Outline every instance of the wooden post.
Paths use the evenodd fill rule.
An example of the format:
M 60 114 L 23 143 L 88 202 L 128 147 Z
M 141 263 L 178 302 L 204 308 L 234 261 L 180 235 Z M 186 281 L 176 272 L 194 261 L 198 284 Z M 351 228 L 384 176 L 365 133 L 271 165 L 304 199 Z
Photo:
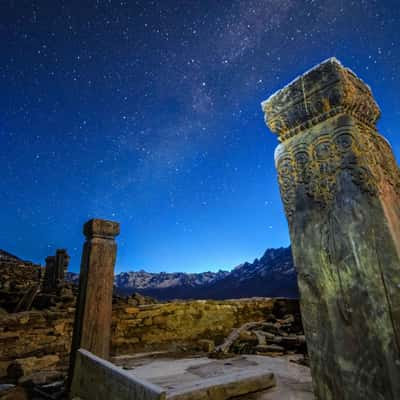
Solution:
M 400 400 L 400 173 L 389 144 L 376 130 L 375 124 L 381 113 L 372 96 L 370 88 L 352 72 L 335 59 L 329 59 L 295 80 L 263 103 L 267 124 L 272 131 L 278 133 L 281 143 L 276 150 L 275 157 L 282 199 L 289 225 L 295 264 L 297 268 L 303 320 L 310 357 L 315 396 L 319 400 L 370 400 L 375 399 Z
M 117 245 L 114 238 L 119 234 L 119 223 L 97 219 L 92 219 L 85 224 L 83 230 L 86 240 L 83 248 L 79 284 L 79 288 L 72 344 L 69 378 L 70 382 L 72 378 L 76 351 L 80 348 L 86 349 L 95 355 L 104 359 L 109 359 L 112 310 L 112 298 Z

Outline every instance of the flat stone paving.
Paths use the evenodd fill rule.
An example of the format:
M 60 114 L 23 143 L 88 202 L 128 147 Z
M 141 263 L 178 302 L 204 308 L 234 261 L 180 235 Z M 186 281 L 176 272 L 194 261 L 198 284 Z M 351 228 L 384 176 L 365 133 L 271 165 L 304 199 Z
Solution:
M 278 357 L 274 358 L 265 356 L 245 355 L 219 360 L 210 359 L 204 356 L 193 356 L 184 358 L 170 357 L 166 354 L 161 354 L 150 356 L 144 356 L 131 358 L 127 356 L 113 360 L 116 364 L 124 367 L 126 371 L 137 377 L 141 378 L 165 388 L 171 393 L 182 387 L 187 387 L 192 384 L 197 385 L 201 382 L 211 378 L 222 378 L 229 374 L 241 374 L 254 371 L 256 374 L 272 372 L 278 384 L 273 388 L 255 393 L 234 397 L 239 400 L 313 400 L 311 376 L 309 368 L 289 361 L 287 357 Z
M 268 390 L 239 397 L 240 400 L 314 400 L 314 396 L 312 390 L 312 382 L 309 368 L 289 361 L 287 358 L 275 358 L 260 356 L 249 356 L 252 357 L 262 357 L 270 369 L 274 372 L 277 383 L 275 387 Z

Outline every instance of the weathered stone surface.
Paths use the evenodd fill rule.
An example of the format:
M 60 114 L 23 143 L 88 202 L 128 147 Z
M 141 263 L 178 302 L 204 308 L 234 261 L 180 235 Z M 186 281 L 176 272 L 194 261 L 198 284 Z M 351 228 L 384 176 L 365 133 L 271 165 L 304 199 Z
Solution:
M 35 265 L 30 262 L 21 260 L 19 258 L 1 250 L 0 251 L 0 308 L 4 308 L 7 312 L 14 312 L 18 304 L 27 292 L 33 287 L 37 287 L 40 283 L 42 269 L 40 265 Z
M 56 355 L 60 360 L 60 364 L 66 364 L 68 359 L 71 343 L 73 319 L 73 311 L 54 312 L 50 311 L 32 311 L 13 314 L 9 314 L 0 318 L 0 379 L 8 375 L 7 371 L 10 364 L 16 360 L 23 364 L 25 359 L 35 358 L 35 362 L 31 364 L 32 368 L 28 373 L 33 373 L 39 371 L 43 367 L 41 359 L 50 356 Z
M 43 289 L 46 291 L 52 291 L 57 289 L 57 285 L 64 281 L 66 271 L 67 271 L 69 260 L 70 258 L 65 249 L 57 249 L 55 256 L 50 256 L 46 257 L 46 265 L 43 282 Z
M 215 342 L 212 340 L 206 339 L 202 339 L 198 341 L 198 349 L 207 353 L 211 353 L 215 348 Z
M 88 238 L 101 238 L 109 240 L 114 238 L 120 234 L 120 228 L 119 223 L 113 221 L 109 221 L 100 219 L 92 219 L 87 222 L 84 226 L 83 231 L 84 235 Z
M 164 354 L 152 355 L 132 358 L 124 357 L 123 365 L 127 372 L 161 386 L 174 390 L 179 390 L 179 386 L 192 383 L 201 385 L 201 381 L 208 378 L 221 376 L 237 372 L 242 372 L 256 369 L 264 373 L 273 372 L 277 382 L 276 387 L 260 392 L 232 397 L 236 400 L 262 399 L 275 400 L 314 400 L 312 393 L 311 376 L 309 368 L 290 362 L 297 357 L 283 358 L 274 358 L 254 355 L 244 356 L 237 356 L 215 361 L 205 357 L 192 357 L 184 356 L 180 358 Z M 215 396 L 205 397 L 215 393 L 211 390 L 203 397 L 215 400 Z M 268 380 L 268 376 L 261 380 L 261 384 L 265 384 Z
M 210 400 L 239 399 L 239 396 L 273 387 L 275 385 L 274 368 L 269 368 L 269 362 L 273 360 L 268 357 L 246 356 L 231 356 L 223 360 L 211 360 L 206 357 L 191 357 L 183 354 L 179 357 L 163 354 L 153 354 L 151 356 L 125 357 L 118 360 L 118 365 L 123 367 L 126 372 L 133 377 L 146 380 L 166 390 L 166 399 L 181 400 Z
M 163 388 L 132 376 L 126 372 L 107 361 L 94 355 L 86 350 L 80 349 L 76 355 L 76 365 L 71 390 L 71 397 L 86 400 L 96 399 L 97 400 L 128 400 L 132 399 L 151 400 L 166 400 L 166 392 Z
M 269 127 L 278 134 L 281 142 L 275 153 L 281 194 L 289 224 L 294 259 L 298 274 L 303 320 L 310 356 L 316 398 L 349 400 L 374 399 L 400 399 L 400 173 L 389 144 L 376 130 L 375 123 L 380 114 L 369 87 L 336 60 L 330 59 L 310 71 L 267 100 L 263 105 Z
M 161 349 L 198 348 L 198 341 L 206 339 L 211 340 L 216 344 L 220 344 L 233 328 L 240 326 L 247 322 L 254 321 L 263 321 L 271 314 L 279 299 L 261 299 L 249 299 L 225 301 L 200 300 L 187 302 L 178 302 L 141 306 L 137 308 L 127 307 L 115 307 L 113 316 L 112 333 L 112 349 L 114 354 L 121 354 L 138 351 Z M 289 308 L 294 306 L 289 304 L 298 302 L 295 300 L 286 300 Z
M 30 375 L 35 371 L 39 370 L 48 369 L 55 366 L 61 359 L 56 355 L 46 355 L 42 357 L 29 357 L 21 359 L 16 359 L 8 366 L 7 371 L 7 376 L 14 379 L 18 379 L 24 376 Z
M 97 356 L 108 359 L 109 355 L 111 330 L 113 281 L 117 247 L 114 239 L 119 233 L 119 223 L 97 219 L 87 221 L 83 229 L 86 239 L 83 250 L 77 307 L 74 330 L 72 349 L 73 354 L 79 347 L 88 350 Z
M 360 122 L 375 130 L 375 123 L 380 115 L 380 111 L 371 94 L 370 88 L 355 75 L 351 70 L 342 67 L 338 60 L 331 58 L 312 69 L 293 81 L 283 89 L 272 95 L 269 99 L 262 103 L 262 107 L 265 114 L 265 120 L 271 131 L 278 133 L 280 141 L 284 141 L 328 119 L 338 115 L 345 114 L 355 117 Z
M 250 321 L 262 321 L 271 317 L 271 312 L 287 311 L 298 307 L 296 300 L 264 299 L 259 298 L 229 301 L 202 301 L 180 302 L 146 305 L 131 307 L 126 299 L 116 301 L 113 308 L 111 350 L 112 354 L 124 354 L 154 350 L 199 349 L 199 340 L 208 340 L 220 344 L 228 336 L 232 329 Z M 56 354 L 61 360 L 55 369 L 67 367 L 71 343 L 74 314 L 74 309 L 60 311 L 34 311 L 10 314 L 0 318 L 0 378 L 7 377 L 7 368 L 14 360 L 35 357 L 39 358 Z M 144 326 L 141 322 L 146 319 L 150 320 L 152 325 Z M 40 372 L 40 360 L 32 372 Z
M 43 268 L 30 262 L 21 260 L 15 256 L 0 250 L 0 315 L 4 313 L 3 308 L 10 313 L 17 313 L 32 310 L 40 310 L 45 309 L 54 311 L 67 308 L 75 305 L 75 298 L 77 290 L 73 284 L 64 282 L 64 274 L 68 264 L 69 257 L 64 249 L 58 249 L 55 256 L 47 257 L 47 270 L 43 271 Z M 44 275 L 43 282 L 41 276 Z
M 277 384 L 273 373 L 260 369 L 255 371 L 244 368 L 239 372 L 224 375 L 217 377 L 208 378 L 204 379 L 199 382 L 186 383 L 178 386 L 167 394 L 167 399 L 174 400 L 226 400 L 251 393 L 271 388 Z
M 307 353 L 299 309 L 295 314 L 279 314 L 279 307 L 274 306 L 274 310 L 278 313 L 277 315 L 269 314 L 266 319 L 267 321 L 254 322 L 246 323 L 237 329 L 233 329 L 229 336 L 225 340 L 223 344 L 217 347 L 212 355 L 214 358 L 223 357 L 223 353 L 250 354 L 260 354 L 272 356 L 276 356 L 286 354 L 302 354 L 305 360 Z M 282 311 L 288 311 L 283 308 Z

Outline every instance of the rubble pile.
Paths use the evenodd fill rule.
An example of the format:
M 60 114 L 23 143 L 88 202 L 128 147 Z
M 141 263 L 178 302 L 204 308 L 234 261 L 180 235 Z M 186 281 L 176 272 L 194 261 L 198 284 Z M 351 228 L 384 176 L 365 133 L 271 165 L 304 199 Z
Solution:
M 114 293 L 113 298 L 113 308 L 115 309 L 119 307 L 124 308 L 122 307 L 130 306 L 135 307 L 154 304 L 156 304 L 159 302 L 155 299 L 147 296 L 144 296 L 138 293 L 133 293 L 131 296 L 127 297 L 123 297 L 119 296 Z
M 37 288 L 40 284 L 42 273 L 42 267 L 31 262 L 25 261 L 7 252 L 0 250 L 0 314 L 4 314 L 6 312 L 14 312 L 21 301 L 28 291 L 32 288 Z
M 269 314 L 265 320 L 260 322 L 250 322 L 245 324 L 238 328 L 232 330 L 229 336 L 218 346 L 214 350 L 212 356 L 218 358 L 232 353 L 239 354 L 251 354 L 271 356 L 280 356 L 294 354 L 307 355 L 306 342 L 302 325 L 300 310 L 295 308 L 288 310 L 285 305 L 278 301 L 271 314 Z
M 294 315 L 288 315 L 283 319 L 276 318 L 272 315 L 266 322 L 260 323 L 256 323 L 245 330 L 241 331 L 237 339 L 230 348 L 230 352 L 242 354 L 252 354 L 274 356 L 281 356 L 287 354 L 293 354 L 297 353 L 304 354 L 306 351 L 306 343 L 304 334 L 301 325 L 295 323 Z

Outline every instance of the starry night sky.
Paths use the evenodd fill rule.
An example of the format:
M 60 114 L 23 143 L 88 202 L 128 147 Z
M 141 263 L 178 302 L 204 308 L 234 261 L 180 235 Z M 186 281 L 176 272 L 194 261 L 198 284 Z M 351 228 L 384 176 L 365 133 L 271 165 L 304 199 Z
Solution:
M 0 247 L 21 257 L 41 263 L 59 247 L 67 248 L 72 257 L 71 270 L 78 271 L 83 240 L 82 224 L 92 216 L 121 222 L 116 272 L 142 268 L 151 271 L 198 271 L 226 269 L 261 255 L 265 249 L 289 244 L 287 225 L 281 204 L 272 156 L 278 140 L 264 125 L 260 102 L 301 73 L 330 56 L 335 56 L 370 85 L 383 113 L 378 128 L 391 142 L 398 160 L 400 156 L 400 7 L 398 1 L 299 0 L 199 1 L 49 1 L 0 0 L 0 151 L 1 173 L 0 210 Z

